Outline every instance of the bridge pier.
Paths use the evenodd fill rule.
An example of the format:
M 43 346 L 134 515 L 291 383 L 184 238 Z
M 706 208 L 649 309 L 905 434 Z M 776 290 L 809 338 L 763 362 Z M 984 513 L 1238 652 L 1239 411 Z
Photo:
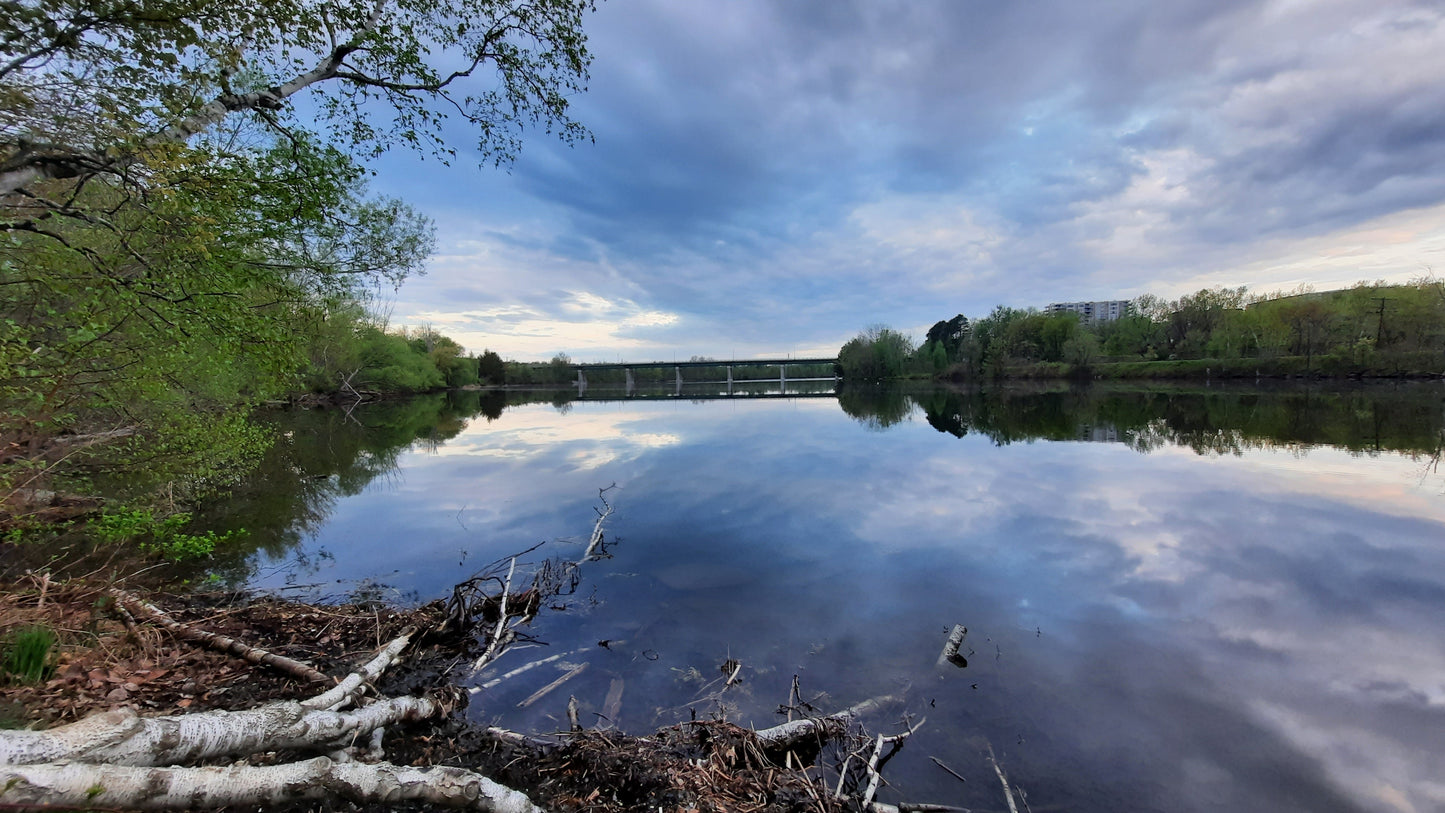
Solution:
M 635 393 L 636 387 L 635 377 L 631 368 L 625 368 L 626 382 L 626 393 L 629 397 Z
M 578 391 L 579 397 L 586 391 L 587 385 L 587 381 L 584 372 L 580 369 L 578 369 L 578 377 L 576 383 Z
M 787 364 L 780 364 L 780 385 L 785 392 L 786 389 L 786 374 Z
M 676 385 L 676 389 L 675 394 L 679 397 L 682 393 L 683 381 L 681 373 L 681 366 L 675 367 Z

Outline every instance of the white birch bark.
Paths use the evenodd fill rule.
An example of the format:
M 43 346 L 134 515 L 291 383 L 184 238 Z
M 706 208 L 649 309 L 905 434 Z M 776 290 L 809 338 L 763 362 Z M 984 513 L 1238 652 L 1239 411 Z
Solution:
M 524 795 L 468 770 L 447 767 L 413 768 L 388 764 L 339 763 L 324 756 L 302 762 L 264 767 L 143 768 L 69 762 L 56 764 L 0 767 L 0 805 L 19 807 L 41 805 L 50 807 L 144 809 L 198 809 L 243 805 L 272 805 L 295 800 L 340 797 L 359 802 L 386 803 L 414 800 L 449 807 L 501 813 L 545 813 Z
M 366 734 L 381 726 L 433 716 L 441 711 L 439 704 L 423 698 L 406 697 L 384 700 L 355 712 L 337 712 L 395 661 L 410 639 L 410 629 L 391 642 L 367 663 L 329 690 L 302 702 L 284 701 L 244 711 L 214 711 L 163 717 L 141 718 L 133 709 L 123 708 L 97 714 L 73 724 L 42 731 L 0 731 L 0 766 L 73 760 L 128 765 L 167 765 L 282 748 L 320 746 L 351 736 Z
M 883 696 L 863 701 L 847 709 L 822 718 L 808 718 L 790 721 L 770 728 L 755 732 L 755 736 L 761 744 L 769 748 L 787 747 L 809 737 L 825 735 L 841 726 L 846 726 L 853 718 L 877 711 L 885 705 L 896 700 L 891 696 Z
M 215 711 L 165 717 L 144 718 L 128 707 L 101 713 L 78 722 L 48 730 L 0 732 L 0 765 L 26 765 L 67 760 L 129 766 L 171 765 L 286 748 L 317 748 L 365 735 L 382 726 L 430 717 L 440 712 L 440 705 L 426 698 L 402 697 L 384 700 L 355 711 L 308 710 L 301 703 L 289 701 L 242 711 Z

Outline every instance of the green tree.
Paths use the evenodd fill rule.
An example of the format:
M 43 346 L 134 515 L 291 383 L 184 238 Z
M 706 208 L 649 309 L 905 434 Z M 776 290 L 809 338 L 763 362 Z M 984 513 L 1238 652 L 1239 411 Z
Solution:
M 506 366 L 498 354 L 490 350 L 485 350 L 478 361 L 478 373 L 480 381 L 497 387 L 506 383 Z
M 912 341 L 906 336 L 886 326 L 872 325 L 839 349 L 838 364 L 845 379 L 866 380 L 874 381 L 900 377 L 905 373 L 907 363 L 913 355 Z
M 163 170 L 181 146 L 230 117 L 241 116 L 288 140 L 304 128 L 295 113 L 294 96 L 310 94 L 322 128 L 341 147 L 371 156 L 398 144 L 429 150 L 445 159 L 456 154 L 440 137 L 447 116 L 461 116 L 477 136 L 476 148 L 485 160 L 508 161 L 520 146 L 520 127 L 532 124 L 569 140 L 586 137 L 586 130 L 569 116 L 569 98 L 584 89 L 590 57 L 581 25 L 591 0 L 398 0 L 382 3 L 328 0 L 270 0 L 230 4 L 153 0 L 141 6 L 127 0 L 16 0 L 6 3 L 0 29 L 0 196 L 20 191 L 42 192 L 46 180 L 104 177 L 116 187 L 141 188 L 179 180 Z
M 419 269 L 432 244 L 431 225 L 401 202 L 368 196 L 359 162 L 400 144 L 450 160 L 456 153 L 440 138 L 448 115 L 468 123 L 483 161 L 504 163 L 516 154 L 524 128 L 537 128 L 571 142 L 588 134 L 569 114 L 570 97 L 584 89 L 591 57 L 580 25 L 591 0 L 459 0 L 453 3 L 274 0 L 231 5 L 177 0 L 13 0 L 0 13 L 0 265 L 6 283 L 0 291 L 0 433 L 0 496 L 66 462 L 91 465 L 102 446 L 153 472 L 185 472 L 187 482 L 216 481 L 225 462 L 255 458 L 256 435 L 245 429 L 244 405 L 295 385 L 302 367 L 308 384 L 370 367 L 373 381 L 416 390 L 433 386 L 468 376 L 456 353 L 421 359 L 353 311 L 377 285 L 396 284 Z M 62 451 L 50 440 L 63 431 L 91 439 L 80 454 Z

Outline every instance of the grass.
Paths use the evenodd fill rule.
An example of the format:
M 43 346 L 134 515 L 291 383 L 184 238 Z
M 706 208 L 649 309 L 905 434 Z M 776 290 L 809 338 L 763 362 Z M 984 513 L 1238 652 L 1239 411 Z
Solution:
M 51 669 L 50 654 L 58 640 L 53 630 L 44 626 L 34 625 L 19 629 L 7 637 L 5 642 L 4 671 L 13 680 L 23 683 L 38 683 L 47 677 Z

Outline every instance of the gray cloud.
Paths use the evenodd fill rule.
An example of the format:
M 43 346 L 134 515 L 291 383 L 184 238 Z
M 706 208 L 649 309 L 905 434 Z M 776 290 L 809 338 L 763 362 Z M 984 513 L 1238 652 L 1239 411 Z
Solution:
M 1300 242 L 1445 201 L 1445 27 L 1438 2 L 1327 0 L 1302 6 L 1256 0 L 960 3 L 767 3 L 757 0 L 700 6 L 643 0 L 603 5 L 588 25 L 597 58 L 590 92 L 575 100 L 576 115 L 594 129 L 597 143 L 568 148 L 535 137 L 512 172 L 459 192 L 424 172 L 412 182 L 429 201 L 502 224 L 485 240 L 535 254 L 522 264 L 449 269 L 481 277 L 498 298 L 522 296 L 518 279 L 562 279 L 561 289 L 599 292 L 605 281 L 644 306 L 692 316 L 676 329 L 702 340 L 744 324 L 787 333 L 796 342 L 827 340 L 873 321 L 920 324 L 959 311 L 979 315 L 996 302 L 1042 305 L 1041 292 L 1098 297 L 1175 290 L 1234 267 L 1304 263 Z M 898 238 L 903 216 L 933 220 L 933 228 Z M 862 216 L 896 213 L 889 233 Z M 944 241 L 939 236 L 970 228 L 976 239 Z M 1272 278 L 1235 280 L 1271 288 Z M 1391 258 L 1397 275 L 1416 271 Z

